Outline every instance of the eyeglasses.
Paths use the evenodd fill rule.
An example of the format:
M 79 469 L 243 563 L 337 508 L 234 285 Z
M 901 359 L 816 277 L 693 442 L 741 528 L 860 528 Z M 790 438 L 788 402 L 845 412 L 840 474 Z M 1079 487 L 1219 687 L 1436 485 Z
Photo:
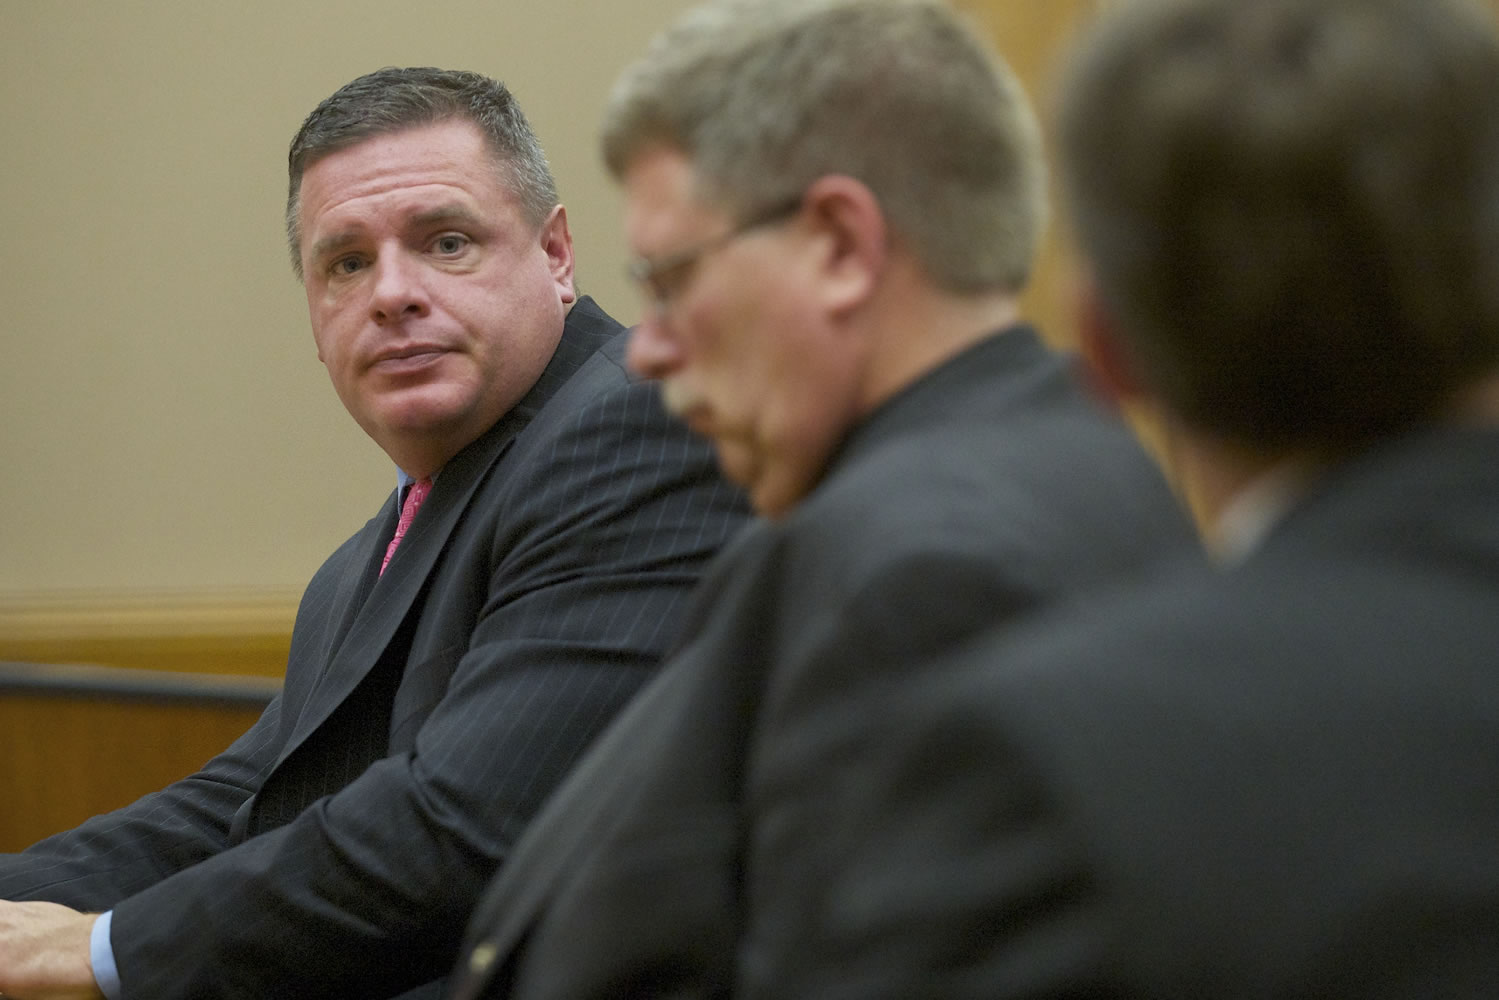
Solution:
M 723 248 L 751 231 L 786 219 L 800 209 L 803 200 L 801 194 L 752 215 L 723 234 L 708 239 L 686 249 L 655 260 L 643 258 L 632 261 L 627 268 L 627 275 L 643 289 L 649 311 L 658 316 L 665 312 L 684 286 L 695 265 L 706 256 Z

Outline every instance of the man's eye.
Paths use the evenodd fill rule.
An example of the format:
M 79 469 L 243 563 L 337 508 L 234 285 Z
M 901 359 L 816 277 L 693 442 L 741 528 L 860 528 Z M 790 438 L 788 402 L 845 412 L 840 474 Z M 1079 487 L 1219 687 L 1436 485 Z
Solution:
M 329 271 L 335 275 L 347 275 L 355 273 L 364 266 L 363 262 L 359 257 L 351 255 L 338 258 L 330 264 Z
M 439 254 L 449 256 L 460 253 L 469 243 L 468 238 L 455 234 L 448 234 L 438 237 L 433 244 L 434 250 Z
M 656 301 L 665 302 L 673 300 L 686 284 L 690 274 L 692 261 L 682 261 L 670 265 L 658 271 L 646 280 L 651 295 Z

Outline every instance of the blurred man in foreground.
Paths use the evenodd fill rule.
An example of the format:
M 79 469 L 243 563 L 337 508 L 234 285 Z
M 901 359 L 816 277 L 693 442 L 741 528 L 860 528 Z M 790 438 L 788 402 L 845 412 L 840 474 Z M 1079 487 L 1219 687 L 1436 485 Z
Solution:
M 1078 390 L 1068 360 L 1050 352 L 1017 313 L 1042 221 L 1043 171 L 1034 120 L 1012 75 L 950 10 L 938 3 L 879 0 L 734 0 L 699 7 L 662 35 L 619 83 L 605 118 L 605 157 L 626 191 L 626 231 L 652 311 L 630 340 L 631 366 L 663 381 L 668 404 L 713 441 L 726 474 L 746 487 L 763 518 L 722 555 L 696 596 L 684 646 L 569 780 L 476 912 L 457 997 L 719 996 L 733 985 L 748 995 L 784 996 L 773 985 L 802 954 L 825 868 L 840 861 L 822 831 L 864 781 L 862 761 L 828 738 L 852 723 L 872 741 L 883 738 L 933 655 L 994 623 L 1007 623 L 1146 566 L 1190 539 L 1163 481 L 1125 429 Z M 886 704 L 850 718 L 848 707 L 870 698 Z

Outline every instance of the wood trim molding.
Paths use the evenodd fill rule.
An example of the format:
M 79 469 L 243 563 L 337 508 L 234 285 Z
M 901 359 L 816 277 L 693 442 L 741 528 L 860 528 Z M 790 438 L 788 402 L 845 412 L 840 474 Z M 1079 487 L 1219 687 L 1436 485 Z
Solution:
M 160 592 L 155 593 L 86 591 L 38 594 L 0 594 L 0 660 L 52 663 L 92 664 L 156 670 L 280 677 L 284 671 L 299 593 L 281 589 Z
M 36 698 L 101 700 L 122 703 L 180 704 L 189 706 L 264 709 L 280 690 L 281 682 L 273 678 L 125 668 L 110 666 L 0 662 L 0 695 L 23 695 Z

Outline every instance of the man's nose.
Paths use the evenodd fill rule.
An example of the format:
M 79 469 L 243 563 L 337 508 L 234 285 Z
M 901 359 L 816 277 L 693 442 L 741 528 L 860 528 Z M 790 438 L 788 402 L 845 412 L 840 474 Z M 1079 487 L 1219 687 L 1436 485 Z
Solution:
M 672 374 L 682 363 L 682 352 L 677 339 L 668 328 L 664 318 L 658 311 L 651 311 L 632 329 L 627 347 L 626 361 L 629 368 L 641 377 L 658 378 Z
M 416 316 L 426 315 L 430 310 L 430 302 L 420 266 L 404 254 L 397 252 L 381 253 L 373 265 L 375 272 L 370 307 L 372 319 L 379 324 L 393 323 Z

